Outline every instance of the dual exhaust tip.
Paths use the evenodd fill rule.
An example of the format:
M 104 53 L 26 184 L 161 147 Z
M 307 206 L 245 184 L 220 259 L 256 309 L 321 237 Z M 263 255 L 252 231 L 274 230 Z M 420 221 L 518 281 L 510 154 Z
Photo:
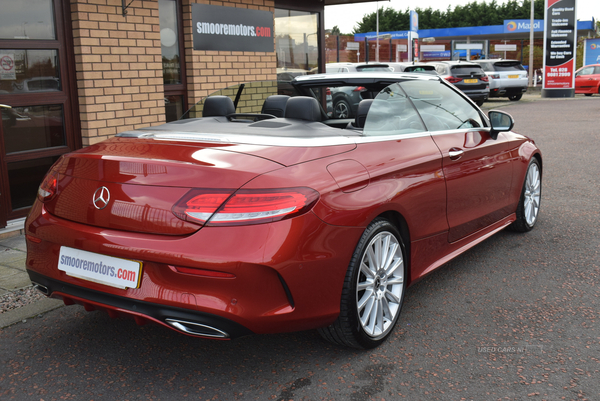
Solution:
M 187 334 L 198 336 L 208 337 L 213 338 L 228 339 L 230 337 L 229 334 L 221 330 L 204 324 L 176 319 L 166 318 L 165 322 L 171 326 Z
M 227 339 L 231 336 L 226 332 L 211 326 L 199 323 L 177 319 L 168 318 L 164 321 L 169 325 L 178 330 L 190 335 L 222 339 Z M 33 288 L 39 291 L 48 297 L 51 293 L 47 287 L 36 282 L 32 282 Z

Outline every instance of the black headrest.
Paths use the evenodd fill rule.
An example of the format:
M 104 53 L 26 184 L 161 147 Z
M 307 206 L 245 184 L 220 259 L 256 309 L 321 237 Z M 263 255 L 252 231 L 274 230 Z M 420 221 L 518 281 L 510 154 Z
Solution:
M 361 100 L 358 106 L 354 124 L 356 128 L 364 128 L 365 123 L 367 115 L 373 101 L 373 99 L 365 99 Z
M 235 113 L 235 107 L 233 102 L 230 97 L 224 96 L 211 96 L 206 98 L 205 97 L 203 108 L 203 117 L 220 116 L 224 116 Z
M 261 112 L 263 114 L 270 114 L 276 117 L 284 117 L 285 113 L 286 104 L 290 96 L 286 95 L 274 95 L 267 97 L 263 104 Z
M 318 101 L 314 98 L 306 96 L 299 96 L 295 97 L 291 97 L 287 102 L 285 112 L 285 118 L 300 119 L 310 121 L 321 121 L 321 109 Z

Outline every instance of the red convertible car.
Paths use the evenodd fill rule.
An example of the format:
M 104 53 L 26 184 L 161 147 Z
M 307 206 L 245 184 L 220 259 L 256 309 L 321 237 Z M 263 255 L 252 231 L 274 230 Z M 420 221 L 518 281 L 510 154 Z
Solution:
M 130 315 L 140 324 L 152 321 L 186 334 L 206 338 L 229 339 L 254 333 L 269 333 L 316 329 L 330 342 L 357 348 L 373 348 L 387 339 L 398 320 L 407 287 L 446 262 L 508 226 L 522 233 L 533 228 L 538 217 L 541 193 L 542 154 L 531 139 L 512 131 L 512 117 L 500 111 L 490 111 L 488 117 L 455 87 L 436 76 L 395 73 L 350 74 L 301 76 L 288 83 L 264 82 L 237 85 L 205 98 L 180 120 L 159 126 L 124 132 L 111 139 L 66 155 L 51 168 L 39 189 L 38 198 L 26 222 L 27 268 L 32 282 L 48 296 L 83 305 L 86 310 L 106 310 L 111 316 Z M 364 86 L 355 119 L 327 119 L 326 104 L 331 88 Z M 278 94 L 283 84 L 292 96 Z

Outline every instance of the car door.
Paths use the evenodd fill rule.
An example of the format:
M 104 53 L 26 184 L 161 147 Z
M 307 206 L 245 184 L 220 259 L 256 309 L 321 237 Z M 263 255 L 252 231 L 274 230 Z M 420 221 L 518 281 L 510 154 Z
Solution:
M 593 93 L 593 88 L 597 87 L 597 82 L 594 75 L 594 66 L 588 66 L 581 69 L 576 73 L 575 80 L 575 87 L 576 93 Z
M 448 242 L 454 242 L 466 237 L 496 222 L 510 214 L 510 202 L 509 198 L 512 176 L 512 167 L 510 162 L 509 145 L 505 136 L 500 134 L 497 139 L 492 139 L 486 123 L 479 110 L 454 90 L 441 82 L 432 81 L 417 84 L 411 82 L 403 83 L 403 87 L 415 105 L 420 115 L 431 134 L 442 155 L 442 166 L 446 183 L 447 199 L 447 217 L 449 228 Z

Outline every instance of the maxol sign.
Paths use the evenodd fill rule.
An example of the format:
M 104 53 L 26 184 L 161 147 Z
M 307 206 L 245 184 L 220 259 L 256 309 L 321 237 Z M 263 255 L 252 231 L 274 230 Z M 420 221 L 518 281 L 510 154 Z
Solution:
M 518 19 L 514 20 L 504 20 L 504 33 L 519 33 L 530 32 L 530 27 L 531 23 L 530 19 Z M 534 32 L 542 32 L 544 29 L 544 20 L 539 20 L 534 20 Z
M 585 39 L 584 56 L 584 61 L 583 65 L 600 64 L 600 39 Z
M 274 52 L 274 42 L 273 13 L 266 11 L 209 5 L 192 3 L 193 39 L 194 50 L 250 51 L 255 52 Z

